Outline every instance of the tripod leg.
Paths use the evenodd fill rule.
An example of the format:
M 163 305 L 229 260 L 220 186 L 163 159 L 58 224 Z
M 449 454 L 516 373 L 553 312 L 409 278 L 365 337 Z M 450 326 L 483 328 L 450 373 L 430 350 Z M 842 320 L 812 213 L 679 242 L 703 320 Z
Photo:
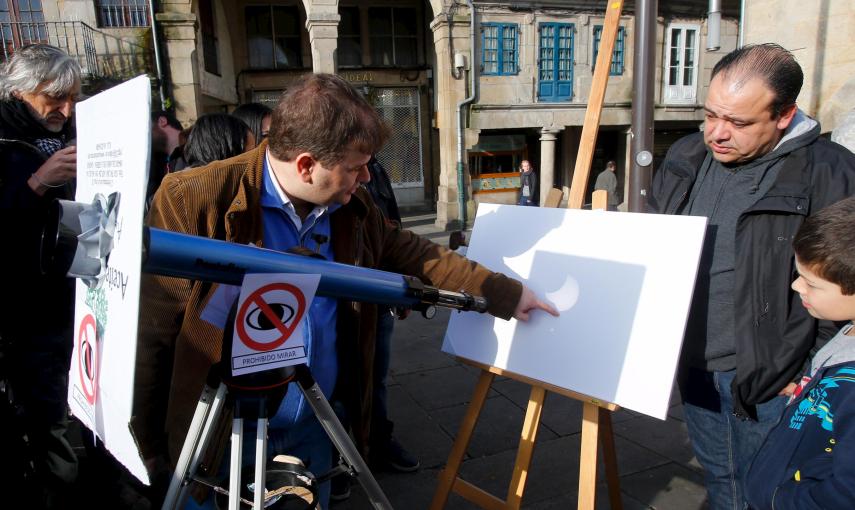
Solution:
M 259 418 L 257 422 L 257 430 L 255 450 L 255 459 L 254 502 L 253 506 L 254 510 L 263 510 L 266 492 L 266 483 L 265 479 L 266 471 L 267 449 L 267 438 L 268 420 L 265 418 Z
M 185 490 L 190 479 L 194 476 L 202 454 L 205 450 L 209 441 L 212 424 L 216 421 L 221 411 L 226 391 L 225 385 L 220 384 L 215 393 L 211 386 L 206 385 L 200 397 L 174 473 L 171 480 L 166 497 L 162 506 L 162 510 L 174 510 L 179 508 L 183 503 L 185 496 Z
M 241 473 L 243 438 L 243 419 L 239 418 L 234 418 L 231 437 L 230 481 L 229 486 L 229 510 L 239 510 L 240 503 L 241 483 Z
M 381 510 L 391 510 L 392 506 L 388 500 L 360 454 L 349 438 L 347 433 L 339 421 L 329 403 L 316 383 L 306 365 L 297 365 L 296 369 L 297 379 L 302 392 L 328 436 L 348 464 L 353 467 L 358 479 L 374 508 Z

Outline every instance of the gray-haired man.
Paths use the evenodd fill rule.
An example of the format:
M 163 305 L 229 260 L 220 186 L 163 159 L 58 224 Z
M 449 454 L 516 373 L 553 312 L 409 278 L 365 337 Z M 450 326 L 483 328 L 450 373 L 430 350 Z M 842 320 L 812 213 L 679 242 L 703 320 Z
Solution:
M 48 206 L 56 198 L 72 198 L 76 168 L 76 148 L 66 146 L 72 135 L 71 118 L 80 89 L 80 70 L 76 61 L 57 48 L 46 45 L 33 45 L 19 49 L 5 65 L 0 76 L 0 226 L 6 240 L 0 258 L 4 272 L 4 290 L 0 295 L 0 336 L 2 340 L 2 359 L 19 420 L 4 420 L 3 426 L 19 425 L 15 432 L 2 434 L 3 461 L 0 470 L 0 484 L 9 484 L 12 491 L 5 494 L 26 494 L 29 508 L 62 508 L 68 500 L 68 488 L 77 476 L 77 460 L 65 437 L 67 417 L 66 400 L 71 349 L 74 297 L 72 280 L 59 276 L 42 276 L 39 266 L 39 242 Z M 27 435 L 26 449 L 20 448 L 22 433 Z

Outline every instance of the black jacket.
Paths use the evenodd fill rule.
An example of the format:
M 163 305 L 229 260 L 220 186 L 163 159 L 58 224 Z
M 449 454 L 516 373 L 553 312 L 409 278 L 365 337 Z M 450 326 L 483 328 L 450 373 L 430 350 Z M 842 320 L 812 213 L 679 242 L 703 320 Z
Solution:
M 384 217 L 395 222 L 400 226 L 402 221 L 390 179 L 386 170 L 375 157 L 372 157 L 368 164 L 371 180 L 364 185 L 369 191 L 375 203 L 380 209 Z
M 800 304 L 790 286 L 795 274 L 792 240 L 806 217 L 839 200 L 855 194 L 855 156 L 845 148 L 820 137 L 786 155 L 776 179 L 767 193 L 739 217 L 736 228 L 734 308 L 737 366 L 732 388 L 735 414 L 756 419 L 755 405 L 770 400 L 800 372 L 807 357 L 818 340 L 829 339 L 838 328 L 833 324 L 813 319 Z M 682 138 L 673 145 L 653 178 L 649 205 L 654 212 L 682 215 L 693 185 L 707 152 L 701 132 Z
M 37 195 L 27 184 L 28 179 L 48 159 L 31 141 L 36 137 L 55 134 L 40 132 L 38 128 L 30 129 L 8 116 L 9 105 L 0 105 L 0 156 L 0 230 L 3 234 L 4 244 L 0 254 L 0 265 L 3 269 L 5 290 L 0 295 L 0 336 L 19 337 L 23 335 L 50 334 L 59 333 L 68 329 L 73 319 L 74 301 L 74 281 L 68 278 L 42 275 L 39 261 L 41 236 L 49 206 L 55 198 L 74 199 L 73 181 L 66 186 L 50 189 L 42 196 Z

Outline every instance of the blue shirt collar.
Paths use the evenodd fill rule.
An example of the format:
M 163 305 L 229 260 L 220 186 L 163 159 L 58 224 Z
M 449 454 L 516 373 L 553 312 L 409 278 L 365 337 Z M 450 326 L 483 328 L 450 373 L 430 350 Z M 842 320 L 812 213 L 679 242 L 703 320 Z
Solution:
M 261 196 L 261 206 L 278 209 L 282 209 L 297 228 L 298 230 L 302 229 L 303 223 L 296 211 L 294 205 L 278 183 L 272 171 L 270 163 L 270 159 L 269 149 L 265 150 L 264 165 L 264 173 L 263 186 Z M 341 204 L 332 204 L 328 206 L 316 205 L 310 214 L 306 217 L 306 222 L 310 224 L 325 214 L 330 214 L 339 208 Z

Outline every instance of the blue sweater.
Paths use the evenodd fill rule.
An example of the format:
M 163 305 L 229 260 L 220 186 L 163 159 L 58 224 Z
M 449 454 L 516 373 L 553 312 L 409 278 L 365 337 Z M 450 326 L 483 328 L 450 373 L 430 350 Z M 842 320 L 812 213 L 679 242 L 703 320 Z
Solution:
M 774 428 L 754 460 L 747 476 L 745 491 L 750 508 L 757 510 L 772 510 L 855 509 L 855 337 L 845 335 L 848 325 L 817 353 L 812 370 L 813 375 L 794 401 L 788 405 L 780 423 Z

